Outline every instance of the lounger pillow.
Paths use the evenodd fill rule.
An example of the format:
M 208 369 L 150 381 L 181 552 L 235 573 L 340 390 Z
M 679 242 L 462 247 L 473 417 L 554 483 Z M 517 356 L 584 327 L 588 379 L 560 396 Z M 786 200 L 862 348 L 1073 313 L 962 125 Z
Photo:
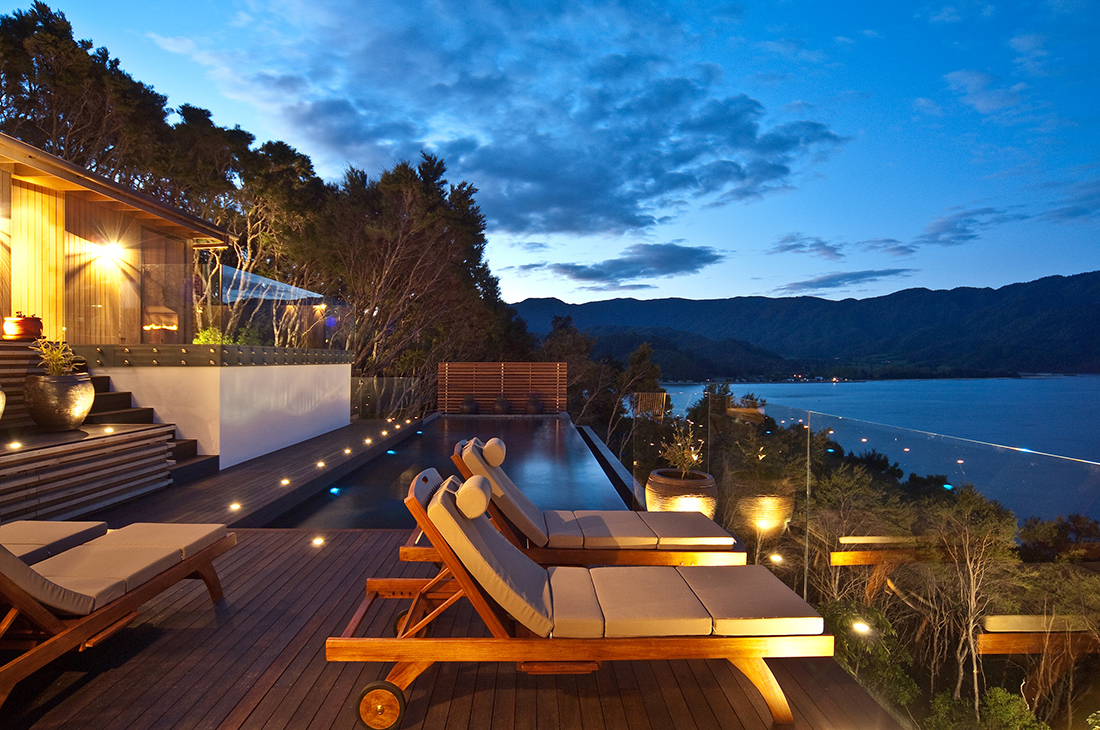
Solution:
M 456 502 L 459 509 L 466 518 L 474 519 L 485 513 L 491 497 L 491 486 L 488 480 L 482 476 L 475 475 L 461 484 L 456 491 Z
M 492 438 L 487 441 L 482 450 L 483 455 L 486 461 L 490 466 L 497 467 L 501 466 L 505 460 L 506 452 L 506 448 L 504 442 L 499 438 Z

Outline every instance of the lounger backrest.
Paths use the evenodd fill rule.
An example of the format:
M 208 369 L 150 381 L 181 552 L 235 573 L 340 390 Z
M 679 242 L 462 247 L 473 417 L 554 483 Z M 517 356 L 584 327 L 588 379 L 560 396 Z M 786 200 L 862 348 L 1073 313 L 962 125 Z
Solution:
M 534 634 L 545 637 L 550 635 L 553 626 L 549 577 L 546 570 L 526 557 L 495 528 L 484 513 L 468 518 L 459 507 L 458 491 L 463 485 L 452 476 L 437 489 L 427 508 L 428 517 L 476 583 L 510 615 Z M 475 504 L 477 500 L 463 500 Z
M 462 459 L 473 474 L 483 476 L 489 479 L 493 490 L 493 501 L 504 515 L 523 533 L 532 544 L 538 547 L 545 547 L 549 541 L 546 525 L 541 511 L 514 483 L 499 465 L 493 465 L 488 462 L 483 452 L 485 444 L 476 438 L 468 441 L 462 451 Z
M 95 610 L 95 597 L 62 587 L 42 576 L 7 549 L 0 545 L 0 572 L 36 601 L 61 614 L 84 616 Z

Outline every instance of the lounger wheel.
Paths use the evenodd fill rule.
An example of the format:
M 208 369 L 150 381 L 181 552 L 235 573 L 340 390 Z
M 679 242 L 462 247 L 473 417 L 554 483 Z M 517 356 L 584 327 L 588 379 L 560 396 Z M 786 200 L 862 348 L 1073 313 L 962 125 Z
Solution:
M 360 718 L 364 725 L 375 730 L 386 730 L 397 726 L 403 717 L 405 711 L 406 703 L 403 691 L 391 682 L 382 680 L 373 682 L 365 687 L 360 695 L 358 709 Z
M 401 634 L 402 625 L 409 613 L 409 609 L 405 609 L 399 613 L 394 620 L 392 628 L 394 636 L 399 637 Z

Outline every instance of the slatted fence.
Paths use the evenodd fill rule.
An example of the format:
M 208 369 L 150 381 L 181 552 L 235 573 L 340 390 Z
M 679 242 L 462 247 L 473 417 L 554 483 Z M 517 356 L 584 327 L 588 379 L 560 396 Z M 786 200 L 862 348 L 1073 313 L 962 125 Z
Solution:
M 536 395 L 546 413 L 566 411 L 567 362 L 442 362 L 438 369 L 438 409 L 444 413 L 459 413 L 467 394 L 473 395 L 480 414 L 492 413 L 498 396 L 502 394 L 508 399 L 512 413 L 523 413 L 531 394 Z

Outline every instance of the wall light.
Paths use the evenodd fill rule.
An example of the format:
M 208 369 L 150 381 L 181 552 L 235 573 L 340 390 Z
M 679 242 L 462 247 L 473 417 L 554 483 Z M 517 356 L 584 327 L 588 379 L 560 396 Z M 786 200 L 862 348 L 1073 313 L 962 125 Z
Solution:
M 109 242 L 104 244 L 100 245 L 99 257 L 111 259 L 112 261 L 116 262 L 120 261 L 124 253 L 124 248 L 119 242 Z

